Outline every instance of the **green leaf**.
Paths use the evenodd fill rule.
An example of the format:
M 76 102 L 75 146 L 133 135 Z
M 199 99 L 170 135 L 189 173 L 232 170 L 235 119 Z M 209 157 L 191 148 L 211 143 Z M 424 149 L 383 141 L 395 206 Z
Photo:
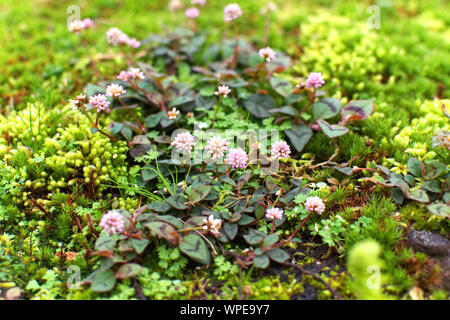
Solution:
M 267 248 L 276 243 L 279 239 L 279 238 L 278 234 L 274 233 L 266 237 L 263 242 L 263 247 Z
M 291 106 L 284 106 L 282 107 L 268 110 L 272 114 L 279 114 L 291 116 L 298 116 L 299 114 L 298 110 L 295 108 Z
M 164 202 L 155 201 L 150 204 L 148 208 L 156 212 L 163 213 L 167 212 L 171 207 L 170 204 L 169 204 L 165 202 L 163 203 Z
M 279 248 L 276 248 L 266 252 L 266 255 L 272 260 L 279 263 L 282 263 L 289 259 L 289 254 L 288 254 L 283 250 Z
M 297 151 L 297 152 L 301 152 L 304 148 L 311 138 L 313 133 L 311 129 L 307 126 L 302 124 L 300 125 L 296 125 L 294 124 L 291 129 L 284 131 L 284 132 L 290 141 L 291 143 Z
M 181 252 L 185 254 L 193 260 L 199 263 L 205 264 L 209 264 L 210 260 L 210 253 L 204 240 L 200 236 L 191 234 L 186 236 L 182 238 L 179 244 L 179 248 Z
M 441 203 L 435 203 L 427 206 L 427 209 L 432 213 L 436 215 L 448 218 L 450 218 L 450 208 L 448 205 Z
M 409 172 L 415 176 L 416 177 L 422 177 L 422 174 L 424 167 L 421 161 L 415 158 L 412 157 L 408 159 L 407 165 Z
M 161 120 L 163 116 L 163 113 L 161 112 L 158 113 L 149 115 L 146 119 L 145 117 L 145 124 L 146 128 L 153 128 L 157 126 Z
M 264 269 L 268 267 L 270 262 L 269 258 L 265 255 L 258 255 L 257 257 L 256 255 L 253 261 L 255 267 L 257 268 Z
M 435 180 L 429 180 L 431 181 L 427 181 L 422 184 L 422 188 L 428 191 L 435 193 L 441 193 L 442 191 L 441 187 L 439 182 Z
M 208 196 L 212 189 L 212 186 L 210 185 L 201 185 L 199 186 L 194 188 L 193 187 L 189 196 L 189 200 L 194 203 L 198 203 L 199 202 Z
M 337 115 L 339 112 L 342 106 L 342 104 L 340 100 L 335 98 L 324 98 L 314 103 L 312 107 L 314 119 L 316 120 L 319 119 L 328 119 L 333 117 Z
M 116 279 L 125 279 L 129 278 L 134 277 L 140 272 L 143 270 L 143 267 L 138 264 L 134 263 L 129 263 L 122 265 L 117 271 L 115 275 Z
M 259 244 L 265 239 L 266 235 L 266 234 L 256 230 L 252 228 L 249 228 L 249 232 L 248 234 L 243 236 L 246 242 L 251 245 L 257 245 Z
M 275 100 L 271 97 L 267 95 L 259 94 L 254 94 L 247 99 L 243 101 L 243 105 L 254 117 L 259 118 L 268 118 L 272 116 L 268 110 L 275 108 Z
M 145 249 L 148 245 L 150 241 L 147 239 L 132 239 L 132 245 L 136 252 L 139 254 L 143 253 Z
M 420 189 L 416 189 L 418 190 L 410 191 L 406 191 L 405 195 L 408 199 L 423 203 L 429 203 L 430 201 L 429 197 L 425 191 Z
M 432 180 L 440 176 L 445 171 L 447 167 L 444 163 L 437 161 L 427 161 L 425 164 L 425 170 L 424 179 L 428 180 Z
M 254 222 L 255 220 L 255 218 L 245 214 L 244 213 L 238 221 L 238 225 L 246 226 Z
M 179 236 L 175 228 L 171 225 L 167 223 L 159 221 L 154 221 L 156 222 L 152 222 L 144 224 L 144 226 L 150 230 L 151 232 L 159 237 L 164 239 L 171 243 L 171 244 L 175 245 L 178 243 L 179 237 Z
M 272 77 L 271 79 L 270 77 L 270 83 L 273 89 L 279 94 L 284 97 L 286 97 L 292 93 L 293 87 L 292 83 L 289 81 L 284 79 Z
M 230 223 L 226 222 L 223 226 L 223 231 L 230 240 L 232 240 L 236 237 L 238 230 L 238 225 L 234 223 Z
M 345 124 L 352 121 L 360 121 L 365 119 L 369 117 L 373 111 L 373 104 L 374 104 L 372 99 L 368 100 L 358 100 L 352 101 L 344 107 L 341 111 L 342 123 Z
M 110 291 L 114 288 L 116 281 L 116 279 L 114 275 L 114 272 L 110 270 L 105 270 L 103 271 L 98 271 L 96 272 L 92 281 L 91 286 L 92 291 L 97 292 L 106 292 Z
M 113 251 L 116 242 L 112 237 L 105 235 L 101 235 L 96 241 L 95 246 L 96 250 L 101 251 L 107 250 L 108 251 Z
M 176 194 L 166 199 L 167 203 L 168 203 L 174 208 L 178 210 L 184 210 L 188 208 L 187 204 L 186 206 L 185 204 L 186 200 L 184 196 L 181 194 Z
M 103 88 L 99 86 L 92 84 L 88 84 L 86 88 L 86 94 L 88 98 L 95 95 L 100 93 L 103 94 L 107 91 Z
M 317 123 L 324 133 L 331 139 L 347 134 L 349 131 L 349 129 L 343 126 L 339 125 L 334 125 L 336 124 L 331 125 L 324 120 L 318 120 Z

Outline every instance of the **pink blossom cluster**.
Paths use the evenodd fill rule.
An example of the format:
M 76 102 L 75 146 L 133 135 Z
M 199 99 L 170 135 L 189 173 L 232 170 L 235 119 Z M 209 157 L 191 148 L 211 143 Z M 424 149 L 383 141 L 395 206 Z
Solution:
M 290 155 L 291 151 L 289 145 L 284 141 L 278 141 L 272 146 L 271 151 L 271 155 L 276 159 L 282 159 L 280 158 L 288 159 Z
M 274 219 L 281 220 L 283 217 L 283 210 L 279 208 L 273 207 L 271 208 L 266 210 L 266 215 L 264 216 L 268 219 Z
M 204 230 L 211 233 L 212 234 L 216 237 L 220 237 L 221 236 L 220 231 L 219 231 L 222 225 L 222 220 L 220 219 L 215 219 L 213 215 L 209 215 L 208 218 L 203 219 L 203 230 Z
M 224 139 L 219 136 L 215 136 L 209 140 L 208 141 L 206 146 L 205 149 L 213 161 L 215 161 L 223 157 L 229 143 Z
M 87 18 L 86 19 L 80 20 L 75 20 L 70 23 L 69 24 L 69 28 L 70 32 L 74 32 L 74 33 L 78 34 L 83 30 L 91 28 L 94 26 L 94 22 L 91 19 Z
M 276 54 L 274 50 L 269 47 L 267 47 L 259 50 L 259 54 L 265 61 L 269 62 L 275 59 L 276 58 Z
M 325 205 L 323 201 L 320 197 L 314 196 L 313 197 L 309 197 L 305 202 L 304 205 L 307 211 L 308 210 L 310 212 L 314 212 L 320 215 L 321 214 L 325 211 Z
M 111 28 L 107 31 L 106 35 L 108 42 L 109 43 L 115 46 L 119 45 L 119 44 L 123 45 L 127 45 L 131 47 L 132 48 L 137 48 L 139 47 L 141 43 L 134 38 L 131 38 L 126 34 L 119 29 L 117 28 Z
M 171 142 L 171 145 L 175 147 L 178 150 L 182 152 L 185 151 L 189 153 L 191 152 L 195 141 L 195 138 L 189 132 L 185 131 L 176 135 L 175 139 Z
M 219 96 L 220 97 L 226 98 L 231 91 L 228 86 L 224 85 L 220 86 L 219 85 L 217 91 L 215 91 L 215 95 Z
M 91 97 L 90 96 L 89 103 L 98 110 L 96 111 L 98 112 L 104 111 L 108 110 L 110 103 L 107 99 L 107 97 L 103 94 L 98 94 Z
M 237 19 L 238 18 L 243 14 L 241 9 L 239 5 L 235 3 L 231 3 L 233 4 L 228 4 L 224 9 L 224 21 L 226 22 L 230 22 Z
M 133 79 L 143 80 L 145 77 L 143 72 L 138 68 L 130 68 L 130 71 L 128 71 L 122 70 L 117 78 L 122 81 L 127 82 L 130 78 Z
M 308 76 L 306 82 L 306 87 L 310 88 L 314 87 L 315 88 L 320 88 L 325 82 L 321 73 L 311 72 Z
M 199 9 L 195 8 L 197 7 L 192 7 L 187 9 L 186 9 L 185 13 L 186 17 L 190 19 L 194 19 L 199 17 L 200 13 Z
M 112 83 L 114 84 L 110 84 L 106 89 L 106 96 L 109 96 L 115 98 L 115 97 L 119 97 L 127 92 L 124 90 L 123 86 L 116 84 Z
M 195 5 L 204 6 L 206 4 L 206 0 L 191 0 L 191 4 Z
M 72 108 L 73 111 L 75 111 L 85 102 L 86 98 L 87 97 L 83 94 L 81 94 L 77 96 L 76 95 L 75 99 L 69 99 L 69 103 Z
M 111 235 L 114 234 L 123 232 L 125 227 L 125 223 L 122 215 L 117 211 L 113 210 L 108 212 L 101 218 L 100 225 L 100 227 L 107 233 Z
M 183 3 L 182 0 L 171 0 L 168 5 L 169 10 L 171 11 L 175 11 L 179 10 L 183 7 Z
M 244 168 L 247 166 L 248 162 L 248 156 L 246 152 L 240 148 L 236 148 L 234 149 L 230 149 L 230 150 L 225 160 L 225 163 L 235 169 L 238 168 Z

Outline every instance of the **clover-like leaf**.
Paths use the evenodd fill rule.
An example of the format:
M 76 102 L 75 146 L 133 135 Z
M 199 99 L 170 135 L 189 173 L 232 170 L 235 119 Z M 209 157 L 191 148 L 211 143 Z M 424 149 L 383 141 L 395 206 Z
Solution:
M 177 244 L 179 240 L 179 236 L 175 228 L 171 225 L 167 223 L 159 221 L 153 221 L 155 222 L 150 222 L 143 225 L 151 231 L 151 232 L 159 237 L 164 239 L 171 243 L 171 244 L 175 245 Z
M 150 242 L 148 239 L 132 239 L 131 243 L 132 243 L 133 248 L 135 249 L 136 253 L 140 254 L 143 253 L 146 248 Z
M 234 223 L 230 223 L 226 222 L 223 226 L 223 231 L 230 240 L 232 240 L 236 237 L 238 230 L 238 225 Z
M 185 254 L 193 260 L 200 263 L 205 264 L 209 264 L 210 260 L 210 253 L 204 240 L 200 236 L 191 234 L 184 237 L 180 240 L 179 247 L 180 251 Z
M 312 129 L 307 126 L 302 124 L 301 125 L 297 125 L 293 124 L 291 129 L 284 131 L 284 132 L 288 138 L 291 143 L 297 151 L 297 152 L 301 152 L 304 148 L 311 138 L 313 134 Z
M 324 98 L 314 103 L 312 107 L 314 119 L 316 120 L 319 119 L 328 119 L 333 117 L 337 115 L 341 109 L 342 105 L 341 101 L 339 99 L 333 98 Z

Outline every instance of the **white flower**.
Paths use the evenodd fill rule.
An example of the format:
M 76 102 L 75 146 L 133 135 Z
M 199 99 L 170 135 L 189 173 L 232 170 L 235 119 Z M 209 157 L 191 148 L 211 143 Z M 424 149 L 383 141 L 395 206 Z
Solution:
M 208 141 L 206 146 L 205 149 L 210 156 L 213 161 L 215 161 L 218 159 L 223 157 L 229 143 L 224 139 L 219 136 L 215 136 Z
M 130 68 L 130 72 L 129 70 L 128 74 L 131 78 L 136 79 L 143 80 L 145 77 L 143 72 L 138 68 Z
M 268 62 L 275 59 L 276 58 L 276 54 L 274 50 L 269 47 L 267 47 L 259 50 L 259 54 L 262 58 Z
M 218 91 L 215 91 L 215 95 L 226 98 L 231 91 L 228 86 L 222 85 L 224 86 L 218 86 Z
M 180 113 L 180 111 L 175 108 L 171 109 L 173 110 L 168 111 L 168 118 L 172 120 L 175 120 Z
M 203 230 L 204 230 L 211 233 L 212 234 L 216 237 L 220 237 L 221 235 L 219 231 L 219 228 L 220 230 L 222 224 L 222 220 L 220 219 L 215 219 L 213 215 L 211 215 L 207 218 L 203 219 Z
M 122 86 L 117 84 L 113 84 L 115 83 L 111 84 L 106 88 L 106 96 L 115 97 L 119 97 L 124 94 L 126 93 L 126 92 Z

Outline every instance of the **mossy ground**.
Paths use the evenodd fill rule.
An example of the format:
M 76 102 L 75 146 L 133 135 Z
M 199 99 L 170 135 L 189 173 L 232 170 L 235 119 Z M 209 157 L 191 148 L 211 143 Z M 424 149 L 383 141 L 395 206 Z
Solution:
M 89 256 L 99 232 L 98 223 L 104 211 L 110 208 L 135 209 L 140 201 L 137 193 L 108 188 L 111 179 L 127 185 L 137 168 L 127 158 L 126 142 L 113 143 L 101 135 L 91 133 L 88 121 L 70 110 L 66 102 L 83 89 L 87 83 L 98 82 L 79 38 L 66 30 L 67 6 L 78 5 L 81 9 L 81 16 L 94 18 L 98 26 L 88 37 L 89 49 L 105 79 L 113 79 L 127 64 L 106 42 L 104 32 L 114 26 L 139 39 L 178 26 L 184 14 L 168 12 L 166 1 L 131 1 L 97 0 L 91 1 L 7 0 L 0 3 L 0 65 L 2 69 L 0 76 L 0 290 L 14 285 L 22 289 L 24 298 L 59 299 L 137 299 L 133 280 L 124 280 L 109 294 L 92 293 L 89 289 L 67 290 L 66 283 L 68 265 L 77 265 L 84 277 L 99 266 L 100 261 Z M 432 147 L 432 138 L 438 130 L 450 130 L 450 125 L 440 105 L 449 104 L 450 38 L 450 4 L 446 1 L 380 1 L 381 29 L 369 29 L 367 25 L 369 1 L 309 1 L 285 0 L 279 3 L 280 10 L 273 14 L 268 40 L 269 45 L 294 57 L 293 67 L 284 76 L 294 80 L 314 70 L 324 73 L 330 95 L 345 100 L 375 98 L 376 111 L 371 117 L 353 128 L 351 133 L 338 139 L 339 153 L 336 162 L 344 162 L 358 156 L 350 165 L 363 166 L 369 159 L 403 174 L 410 156 L 423 160 L 433 159 L 449 164 L 448 149 Z M 345 298 L 357 298 L 346 270 L 347 255 L 355 244 L 368 238 L 375 239 L 382 247 L 384 295 L 402 299 L 411 299 L 411 289 L 419 288 L 427 298 L 445 299 L 447 294 L 427 256 L 411 250 L 403 240 L 409 228 L 434 231 L 448 236 L 449 223 L 447 218 L 431 215 L 424 206 L 411 202 L 401 206 L 394 204 L 385 189 L 371 189 L 370 194 L 351 194 L 351 186 L 360 184 L 353 177 L 342 190 L 330 183 L 332 177 L 344 186 L 345 176 L 335 176 L 325 169 L 313 172 L 309 182 L 329 182 L 331 210 L 320 220 L 313 221 L 304 236 L 308 240 L 292 249 L 300 264 L 321 275 Z M 144 296 L 153 299 L 236 299 L 244 297 L 250 299 L 331 298 L 331 293 L 317 280 L 282 269 L 265 272 L 240 270 L 229 257 L 217 256 L 211 266 L 198 269 L 176 250 L 162 246 L 147 257 L 147 268 L 138 277 Z M 261 1 L 251 0 L 239 1 L 244 12 L 251 12 L 239 26 L 239 32 L 260 46 L 264 44 L 264 17 L 260 15 Z M 222 10 L 227 1 L 209 3 L 198 20 L 198 29 L 209 29 L 209 41 L 217 41 L 227 32 L 222 22 Z M 336 151 L 323 134 L 316 134 L 304 151 L 303 158 L 314 155 L 316 161 L 325 161 Z M 229 116 L 219 114 L 218 124 L 226 128 L 232 125 L 237 113 Z M 76 253 L 75 259 L 62 259 L 61 252 Z M 434 271 L 427 275 L 417 271 L 426 266 Z M 116 112 L 111 119 L 123 118 L 125 114 Z

